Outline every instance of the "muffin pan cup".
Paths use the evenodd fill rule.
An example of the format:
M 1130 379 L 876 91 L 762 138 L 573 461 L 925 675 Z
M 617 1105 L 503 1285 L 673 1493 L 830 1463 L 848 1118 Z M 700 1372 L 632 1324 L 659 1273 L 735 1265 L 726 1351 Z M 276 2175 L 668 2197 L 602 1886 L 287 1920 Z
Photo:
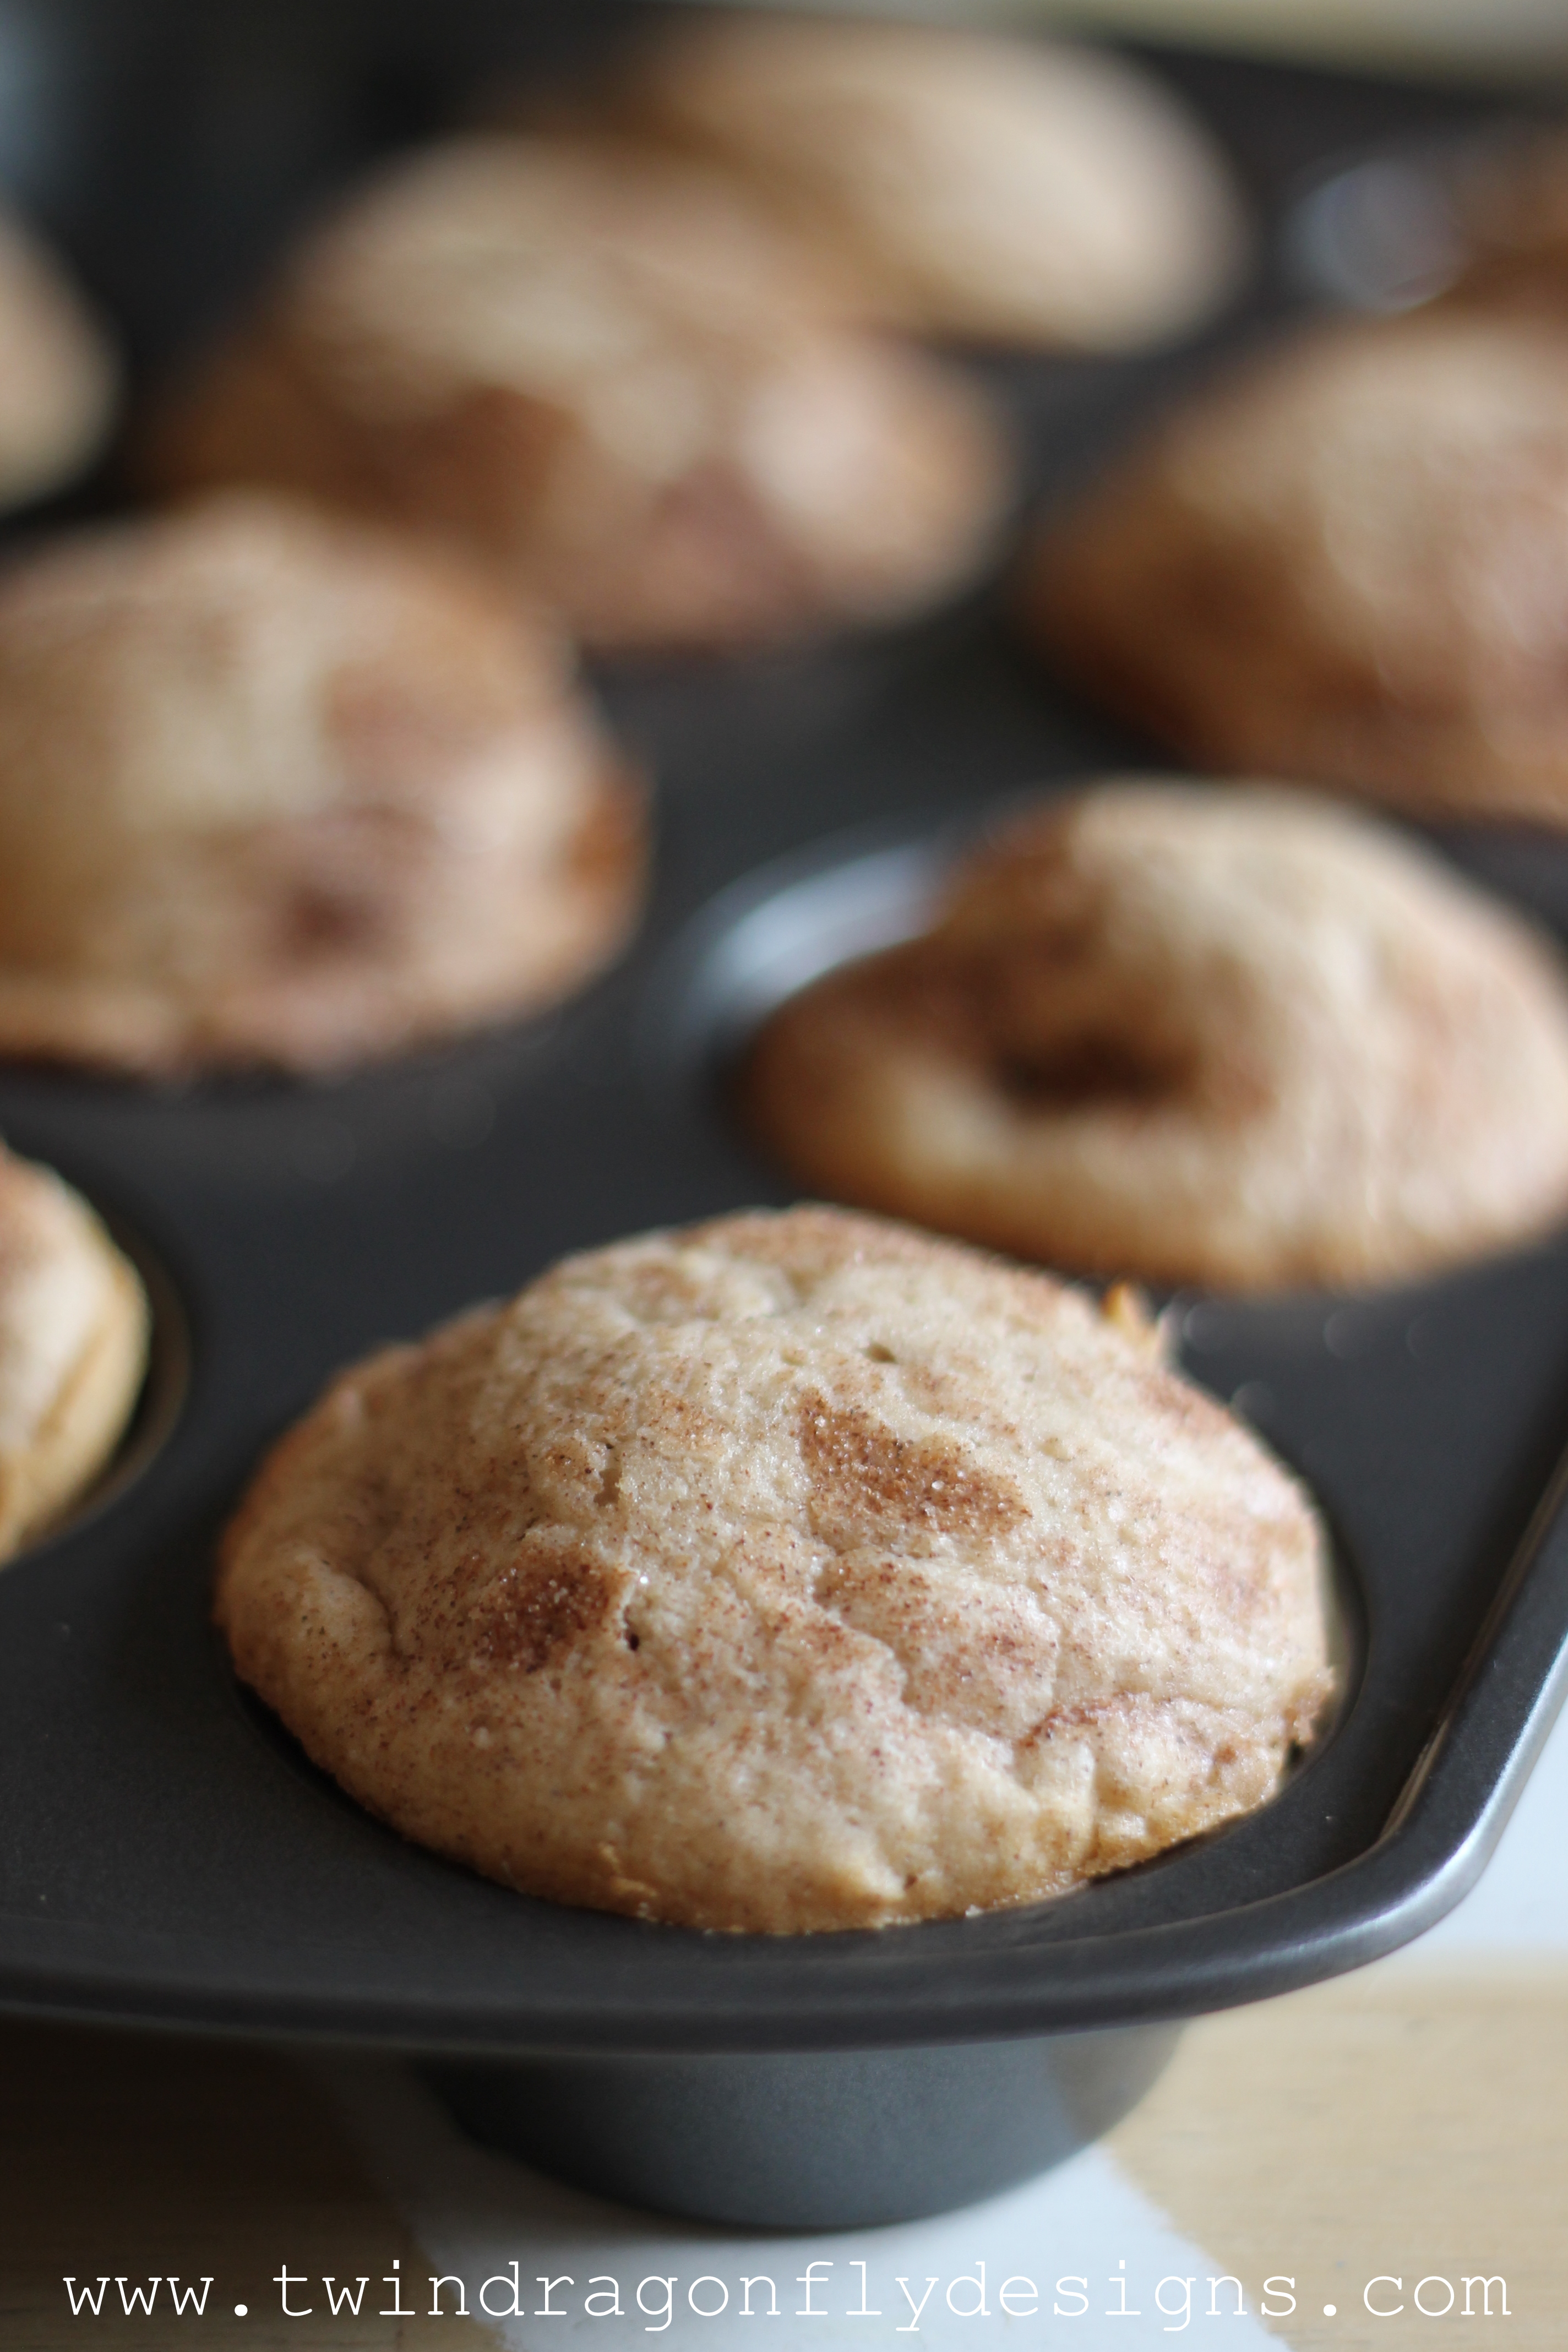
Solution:
M 1161 2022 L 1001 2042 L 763 2055 L 604 2056 L 433 2064 L 426 2075 L 473 2137 L 605 2197 L 710 2222 L 812 2231 L 905 2221 L 976 2201 L 1059 2163 L 1118 2122 L 1152 2085 L 1173 2052 L 1180 2028 Z
M 189 1381 L 176 1417 L 165 1387 L 156 1447 L 94 1509 L 0 1574 L 0 2004 L 17 2013 L 361 2044 L 417 2054 L 474 2131 L 606 2193 L 720 2220 L 798 2228 L 899 2219 L 987 2193 L 1051 2161 L 1112 2121 L 1153 2077 L 1180 2019 L 1352 1968 L 1420 1932 L 1474 1884 L 1563 1694 L 1568 1652 L 1568 1508 L 1554 1465 L 1568 1433 L 1568 1240 L 1404 1291 L 1245 1304 L 1191 1296 L 1169 1303 L 1188 1370 L 1247 1413 L 1319 1493 L 1339 1542 L 1347 1689 L 1337 1724 L 1268 1807 L 1228 1829 L 1054 1903 L 875 1933 L 778 1937 L 702 1935 L 518 1896 L 405 1843 L 341 1795 L 234 1678 L 208 1620 L 214 1538 L 260 1452 L 345 1360 L 521 1283 L 567 1249 L 791 1194 L 729 1119 L 722 1071 L 742 1031 L 784 988 L 913 924 L 952 826 L 1036 782 L 1166 762 L 1079 710 L 1011 643 L 999 597 L 893 636 L 705 668 L 619 669 L 601 680 L 615 718 L 662 782 L 663 866 L 646 935 L 624 968 L 555 1017 L 316 1089 L 234 1081 L 164 1095 L 58 1072 L 0 1074 L 0 1132 L 78 1185 L 169 1278 L 160 1315 L 170 1361 L 188 1332 Z M 1047 495 L 1064 494 L 1119 432 L 1214 354 L 1115 363 L 994 363 Z M 1182 75 L 1255 162 L 1271 139 L 1293 166 L 1378 134 L 1378 86 L 1193 60 Z M 1568 851 L 1497 835 L 1455 851 L 1546 911 L 1568 912 Z M 1283 299 L 1268 285 L 1226 332 L 1255 334 Z M 1388 88 L 1390 128 L 1420 121 L 1420 94 Z

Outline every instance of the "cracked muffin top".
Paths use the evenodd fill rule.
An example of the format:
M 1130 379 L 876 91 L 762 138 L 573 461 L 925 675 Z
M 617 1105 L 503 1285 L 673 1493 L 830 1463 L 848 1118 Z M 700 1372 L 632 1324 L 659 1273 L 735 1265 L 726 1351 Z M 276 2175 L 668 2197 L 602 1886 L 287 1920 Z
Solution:
M 1168 1369 L 1138 1316 L 960 1246 L 831 1209 L 803 1208 L 648 1235 L 566 1260 L 518 1296 L 347 1370 L 268 1460 L 224 1539 L 216 1605 L 239 1671 L 351 1794 L 407 1834 L 527 1893 L 702 1927 L 781 1932 L 871 1927 L 1043 1898 L 1136 1861 L 1263 1801 L 1329 1698 L 1324 1532 L 1305 1494 L 1244 1427 Z

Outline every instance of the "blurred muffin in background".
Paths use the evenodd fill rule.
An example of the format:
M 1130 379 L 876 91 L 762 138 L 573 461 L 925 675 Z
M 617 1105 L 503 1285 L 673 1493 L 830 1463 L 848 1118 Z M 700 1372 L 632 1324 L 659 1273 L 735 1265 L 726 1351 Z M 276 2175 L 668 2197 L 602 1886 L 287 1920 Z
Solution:
M 166 408 L 155 434 L 152 470 L 165 484 L 267 481 L 437 530 L 468 544 L 602 646 L 726 646 L 901 615 L 936 601 L 968 580 L 989 549 L 1010 488 L 1010 469 L 992 413 L 978 391 L 924 358 L 831 323 L 816 305 L 798 251 L 711 176 L 678 160 L 602 141 L 487 136 L 451 142 L 397 167 L 297 247 L 257 312 Z
M 60 262 L 15 215 L 0 206 L 0 508 L 17 506 L 62 486 L 92 462 L 108 434 L 119 385 L 119 367 L 105 334 L 68 278 Z
M 161 518 L 71 535 L 17 565 L 0 582 L 0 1053 L 79 1061 L 153 1076 L 254 1063 L 325 1071 L 528 1010 L 563 995 L 620 950 L 640 904 L 644 863 L 642 800 L 575 688 L 555 635 L 453 554 L 268 497 L 230 495 Z
M 1073 512 L 1046 524 L 1026 565 L 1026 622 L 1065 675 L 1199 764 L 1329 781 L 1413 811 L 1568 824 L 1568 327 L 1442 306 L 1396 320 L 1339 322 L 1308 331 L 1215 383 L 1117 461 Z
M 114 1450 L 132 1414 L 144 1376 L 150 1316 L 141 1282 L 85 1202 L 48 1170 L 15 1158 L 0 1146 L 0 1559 L 47 1529 L 94 1481 Z
M 758 1034 L 741 1082 L 749 1124 L 799 1182 L 824 1195 L 919 1221 L 965 1239 L 1083 1271 L 1252 1292 L 1399 1281 L 1535 1237 L 1568 1214 L 1568 974 L 1555 946 L 1430 855 L 1358 814 L 1295 792 L 1119 780 L 1044 803 L 1012 820 L 958 867 L 925 934 L 828 973 L 784 1003 Z
M 618 95 L 627 119 L 724 163 L 852 276 L 863 313 L 879 322 L 932 334 L 1030 346 L 1120 350 L 1160 340 L 1194 326 L 1235 288 L 1247 248 L 1240 205 L 1219 158 L 1178 103 L 1132 67 L 1085 49 L 928 26 L 695 9 L 684 12 L 631 61 Z

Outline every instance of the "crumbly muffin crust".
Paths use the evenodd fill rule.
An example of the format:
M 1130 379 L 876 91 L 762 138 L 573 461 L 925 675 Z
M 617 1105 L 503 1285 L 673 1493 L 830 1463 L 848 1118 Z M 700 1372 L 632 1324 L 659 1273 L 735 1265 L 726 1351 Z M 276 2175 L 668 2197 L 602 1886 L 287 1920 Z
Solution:
M 1117 782 L 1048 803 L 1009 825 L 959 871 L 927 936 L 829 974 L 780 1008 L 756 1043 L 742 1081 L 746 1117 L 772 1151 L 811 1188 L 1060 1265 L 1247 1290 L 1388 1282 L 1532 1237 L 1568 1213 L 1568 979 L 1554 946 L 1423 850 L 1345 811 L 1286 790 Z
M 146 1363 L 150 1315 L 140 1280 L 81 1198 L 50 1171 L 0 1150 L 0 1560 L 8 1557 L 48 1527 L 94 1480 L 114 1450 L 136 1402 Z
M 1337 783 L 1413 811 L 1568 823 L 1568 339 L 1560 321 L 1482 315 L 1458 305 L 1394 322 L 1337 322 L 1295 338 L 1163 422 L 1068 515 L 1039 533 L 1022 582 L 1025 621 L 1066 673 L 1201 765 Z
M 809 269 L 720 181 L 676 159 L 609 140 L 495 135 L 453 141 L 396 168 L 299 246 L 256 317 L 164 410 L 149 461 L 164 482 L 265 481 L 446 532 L 562 610 L 578 632 L 602 646 L 723 646 L 843 623 L 894 618 L 962 586 L 989 551 L 1011 482 L 994 415 L 979 390 L 934 362 L 833 323 L 813 307 Z
M 641 803 L 573 683 L 553 635 L 455 556 L 268 497 L 228 495 L 165 517 L 74 536 L 18 564 L 0 584 L 0 1053 L 79 1060 L 157 1076 L 254 1062 L 320 1071 L 494 1020 L 557 998 L 610 958 L 624 941 L 641 893 Z
M 1037 1899 L 1136 1861 L 1263 1801 L 1329 1696 L 1322 1530 L 1304 1494 L 1239 1423 L 1159 1362 L 1148 1333 L 1052 1280 L 900 1228 L 820 1208 L 658 1233 L 565 1261 L 516 1297 L 347 1370 L 265 1464 L 224 1539 L 216 1607 L 239 1671 L 351 1793 L 405 1832 L 528 1893 L 699 1927 L 784 1932 L 872 1926 Z

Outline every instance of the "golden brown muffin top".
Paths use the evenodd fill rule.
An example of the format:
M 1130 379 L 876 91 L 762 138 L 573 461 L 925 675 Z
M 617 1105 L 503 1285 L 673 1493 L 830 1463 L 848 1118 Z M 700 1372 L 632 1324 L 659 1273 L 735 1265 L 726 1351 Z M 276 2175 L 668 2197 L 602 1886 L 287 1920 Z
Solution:
M 1321 1530 L 1304 1495 L 1242 1426 L 1158 1362 L 1149 1339 L 1055 1282 L 903 1229 L 825 1209 L 735 1216 L 569 1258 L 510 1301 L 348 1371 L 270 1458 L 226 1537 L 217 1606 L 239 1669 L 351 1792 L 405 1832 L 523 1890 L 686 1924 L 778 1932 L 873 1925 L 1037 1899 L 1142 1857 L 1261 1801 L 1328 1694 Z

